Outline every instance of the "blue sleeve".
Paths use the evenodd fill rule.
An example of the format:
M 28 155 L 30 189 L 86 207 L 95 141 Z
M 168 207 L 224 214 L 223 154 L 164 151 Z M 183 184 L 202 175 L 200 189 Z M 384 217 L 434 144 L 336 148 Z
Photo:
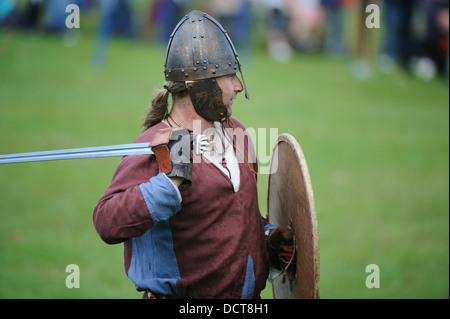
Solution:
M 154 223 L 157 223 L 161 221 L 166 221 L 176 213 L 181 210 L 181 205 L 177 191 L 172 183 L 164 174 L 161 173 L 156 176 L 151 178 L 149 182 L 144 183 L 139 186 L 150 214 Z

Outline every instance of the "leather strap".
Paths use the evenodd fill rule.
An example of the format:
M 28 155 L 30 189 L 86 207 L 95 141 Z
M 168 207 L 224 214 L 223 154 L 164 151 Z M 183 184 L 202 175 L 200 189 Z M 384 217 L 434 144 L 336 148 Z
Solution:
M 170 151 L 167 145 L 169 143 L 171 135 L 175 128 L 165 128 L 157 131 L 153 136 L 149 144 L 157 159 L 159 167 L 161 173 L 169 174 L 172 170 L 172 165 L 170 157 Z
M 165 145 L 158 145 L 160 146 L 152 147 L 152 150 L 157 159 L 159 167 L 159 171 L 167 175 L 168 174 L 172 171 L 172 165 L 170 157 L 170 153 L 169 148 Z

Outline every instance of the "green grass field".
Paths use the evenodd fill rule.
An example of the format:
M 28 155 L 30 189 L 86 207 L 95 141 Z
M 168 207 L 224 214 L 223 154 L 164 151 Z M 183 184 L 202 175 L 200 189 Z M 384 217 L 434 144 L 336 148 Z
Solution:
M 289 64 L 276 64 L 262 51 L 255 50 L 252 55 L 243 53 L 246 80 L 251 97 L 249 102 L 242 95 L 234 106 L 234 113 L 246 126 L 254 128 L 277 128 L 279 134 L 289 132 L 300 142 L 308 162 L 316 201 L 320 240 L 321 298 L 449 298 L 449 84 L 438 80 L 427 83 L 399 72 L 390 75 L 380 74 L 365 82 L 354 81 L 349 75 L 348 62 L 319 55 L 299 55 Z M 93 38 L 84 34 L 76 46 L 66 46 L 60 37 L 0 32 L 0 154 L 127 143 L 141 132 L 140 123 L 154 89 L 162 87 L 165 48 L 159 48 L 150 44 L 116 40 L 110 44 L 107 63 L 102 70 L 91 66 Z M 140 294 L 124 275 L 122 245 L 108 246 L 98 237 L 92 222 L 93 208 L 111 180 L 119 158 L 0 165 L 0 298 L 139 298 Z M 380 268 L 380 289 L 368 289 L 365 284 L 368 264 L 377 264 Z M 77 264 L 80 269 L 80 288 L 68 289 L 65 284 L 68 264 Z M 259 175 L 259 200 L 262 213 L 266 211 L 267 175 Z M 272 298 L 269 285 L 262 297 Z

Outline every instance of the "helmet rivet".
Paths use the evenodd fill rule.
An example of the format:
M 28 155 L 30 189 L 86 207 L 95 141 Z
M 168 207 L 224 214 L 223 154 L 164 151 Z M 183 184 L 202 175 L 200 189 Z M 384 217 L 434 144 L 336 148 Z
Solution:
M 207 60 L 204 60 L 203 63 L 206 64 L 207 64 Z
M 201 34 L 201 38 L 204 38 L 206 36 L 202 35 Z
M 195 66 L 194 71 L 198 71 L 198 68 L 196 67 Z
M 207 70 L 207 67 L 205 66 L 204 65 L 203 70 Z
M 196 61 L 196 64 L 200 64 L 200 61 Z
M 198 37 L 195 35 L 192 37 L 195 39 Z
M 190 76 L 186 73 L 185 76 L 187 78 Z
M 215 74 L 216 74 L 216 70 L 212 70 L 212 73 Z
M 217 68 L 219 68 L 219 65 L 217 64 L 214 66 Z

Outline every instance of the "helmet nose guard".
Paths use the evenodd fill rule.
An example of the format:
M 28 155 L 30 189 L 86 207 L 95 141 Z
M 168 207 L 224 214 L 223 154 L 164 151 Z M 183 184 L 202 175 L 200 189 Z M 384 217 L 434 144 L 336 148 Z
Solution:
M 198 11 L 192 11 L 181 20 L 175 28 L 170 38 L 167 49 L 164 70 L 166 81 L 193 81 L 202 80 L 234 74 L 240 71 L 246 98 L 250 99 L 243 75 L 240 61 L 238 55 L 230 38 L 224 28 L 212 17 L 205 13 Z

